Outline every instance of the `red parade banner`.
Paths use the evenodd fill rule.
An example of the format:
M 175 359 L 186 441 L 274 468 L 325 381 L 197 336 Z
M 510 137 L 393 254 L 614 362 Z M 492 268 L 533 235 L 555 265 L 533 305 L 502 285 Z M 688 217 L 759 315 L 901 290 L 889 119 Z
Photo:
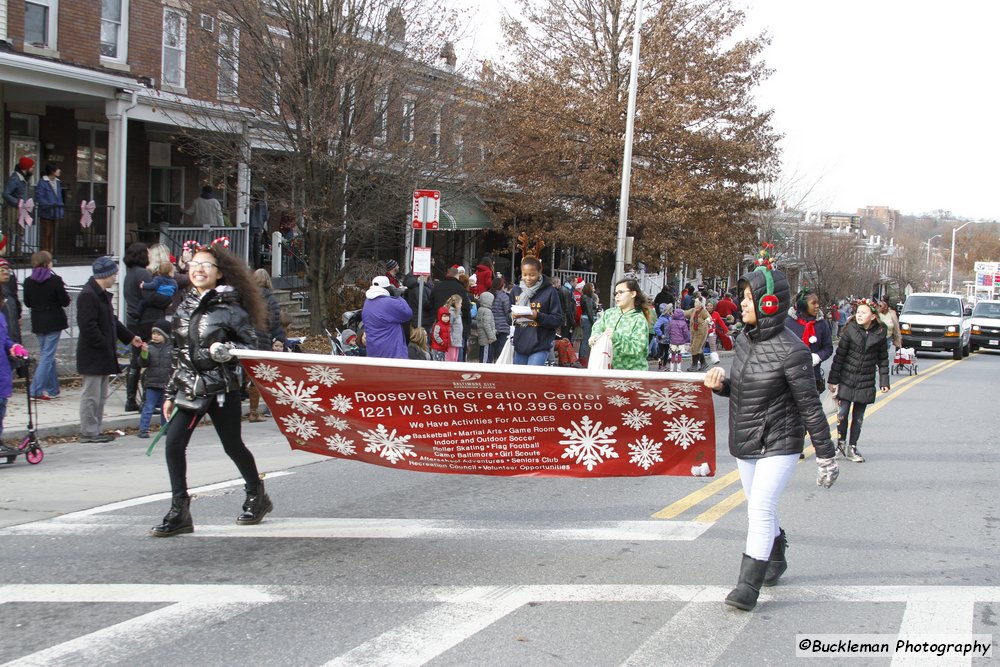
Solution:
M 293 449 L 412 471 L 509 476 L 564 477 L 632 477 L 658 475 L 714 476 L 716 469 L 713 397 L 697 375 L 438 362 L 234 350 Z

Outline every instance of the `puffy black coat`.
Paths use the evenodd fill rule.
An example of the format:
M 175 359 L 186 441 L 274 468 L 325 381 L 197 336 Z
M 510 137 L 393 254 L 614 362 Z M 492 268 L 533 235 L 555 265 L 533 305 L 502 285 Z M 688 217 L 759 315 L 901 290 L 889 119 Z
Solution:
M 868 404 L 875 402 L 875 374 L 878 370 L 880 386 L 886 388 L 890 387 L 889 378 L 888 353 L 886 344 L 887 332 L 885 326 L 876 319 L 868 329 L 862 327 L 852 318 L 842 332 L 829 376 L 829 383 L 838 387 L 836 397 L 839 400 Z
M 255 329 L 246 310 L 242 307 L 239 295 L 226 284 L 200 295 L 193 289 L 188 291 L 172 319 L 173 335 L 173 373 L 164 395 L 170 399 L 182 392 L 192 398 L 230 392 L 240 388 L 242 381 L 242 370 L 236 359 L 221 364 L 211 359 L 210 348 L 214 342 L 232 343 L 233 347 L 244 349 L 257 349 L 257 337 Z
M 797 454 L 803 452 L 805 431 L 809 432 L 818 457 L 832 458 L 835 454 L 828 424 L 816 389 L 810 351 L 785 326 L 791 295 L 787 280 L 781 272 L 773 271 L 775 294 L 779 300 L 778 314 L 769 317 L 762 315 L 757 304 L 766 291 L 766 278 L 762 272 L 754 271 L 740 279 L 740 292 L 749 284 L 754 299 L 758 325 L 746 327 L 746 334 L 737 338 L 735 356 L 730 376 L 719 393 L 730 398 L 729 423 L 729 449 L 733 456 L 742 459 L 755 459 L 778 455 Z
M 173 353 L 171 343 L 167 341 L 160 344 L 149 342 L 146 357 L 140 356 L 140 365 L 146 369 L 142 377 L 143 386 L 149 388 L 162 389 L 167 386 L 172 373 Z
M 77 301 L 77 322 L 79 329 L 77 348 L 77 372 L 82 375 L 111 375 L 119 373 L 119 366 L 115 339 L 127 344 L 136 336 L 116 318 L 111 303 L 113 295 L 98 284 L 92 276 L 82 289 Z
M 71 303 L 62 278 L 52 273 L 46 280 L 38 282 L 29 276 L 24 283 L 24 303 L 31 311 L 31 331 L 36 334 L 47 334 L 61 331 L 69 327 L 65 308 Z

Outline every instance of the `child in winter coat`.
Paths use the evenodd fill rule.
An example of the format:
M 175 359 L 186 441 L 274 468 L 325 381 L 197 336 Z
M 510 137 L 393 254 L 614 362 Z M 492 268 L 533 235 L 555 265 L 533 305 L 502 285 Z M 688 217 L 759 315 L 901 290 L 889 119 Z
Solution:
M 164 390 L 172 374 L 171 324 L 165 320 L 159 320 L 152 326 L 150 342 L 143 344 L 139 362 L 141 367 L 146 368 L 143 378 L 145 397 L 141 411 L 138 438 L 148 438 L 151 419 L 154 412 L 160 413 L 162 405 Z M 160 420 L 162 426 L 162 414 Z
M 438 311 L 437 319 L 432 329 L 431 346 L 431 358 L 435 361 L 445 361 L 447 352 L 450 345 L 451 337 L 450 330 L 451 316 L 449 308 L 446 302 Z
M 445 303 L 449 310 L 450 319 L 451 323 L 450 328 L 450 341 L 448 349 L 445 356 L 446 361 L 460 361 L 460 352 L 464 348 L 463 327 L 461 316 L 462 300 L 459 295 L 454 294 Z
M 681 369 L 683 346 L 691 342 L 691 334 L 684 311 L 680 309 L 675 309 L 672 314 L 670 322 L 667 328 L 667 335 L 669 344 L 670 356 L 670 371 L 680 371 Z
M 662 370 L 667 363 L 670 357 L 668 328 L 673 312 L 673 305 L 669 303 L 661 303 L 659 306 L 659 316 L 654 326 L 654 332 L 657 341 L 659 362 L 658 363 L 658 369 Z
M 493 360 L 490 356 L 491 345 L 497 340 L 497 334 L 492 306 L 494 299 L 494 295 L 487 291 L 479 295 L 479 305 L 477 315 L 477 324 L 478 340 L 481 352 L 479 361 L 483 363 L 491 363 Z
M 409 359 L 427 361 L 432 358 L 428 350 L 428 343 L 426 330 L 421 327 L 412 327 L 407 348 Z

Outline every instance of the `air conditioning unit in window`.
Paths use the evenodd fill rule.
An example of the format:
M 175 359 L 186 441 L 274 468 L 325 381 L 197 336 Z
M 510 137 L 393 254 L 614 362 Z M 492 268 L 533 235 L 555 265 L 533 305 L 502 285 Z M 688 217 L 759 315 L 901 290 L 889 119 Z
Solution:
M 200 14 L 200 27 L 204 30 L 210 32 L 214 32 L 215 20 L 213 16 L 206 14 Z

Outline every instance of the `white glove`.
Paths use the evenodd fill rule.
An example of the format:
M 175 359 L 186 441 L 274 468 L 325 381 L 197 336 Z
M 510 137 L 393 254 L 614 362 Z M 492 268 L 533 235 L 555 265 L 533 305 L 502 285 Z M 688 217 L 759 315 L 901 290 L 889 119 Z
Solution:
M 834 458 L 817 458 L 817 485 L 821 486 L 828 489 L 832 486 L 839 476 L 839 467 Z
M 233 357 L 230 351 L 233 344 L 229 343 L 216 342 L 211 344 L 209 349 L 211 358 L 216 362 L 223 363 L 230 361 Z
M 814 353 L 811 354 L 812 358 L 813 366 L 817 366 L 821 363 L 821 359 L 818 354 Z

